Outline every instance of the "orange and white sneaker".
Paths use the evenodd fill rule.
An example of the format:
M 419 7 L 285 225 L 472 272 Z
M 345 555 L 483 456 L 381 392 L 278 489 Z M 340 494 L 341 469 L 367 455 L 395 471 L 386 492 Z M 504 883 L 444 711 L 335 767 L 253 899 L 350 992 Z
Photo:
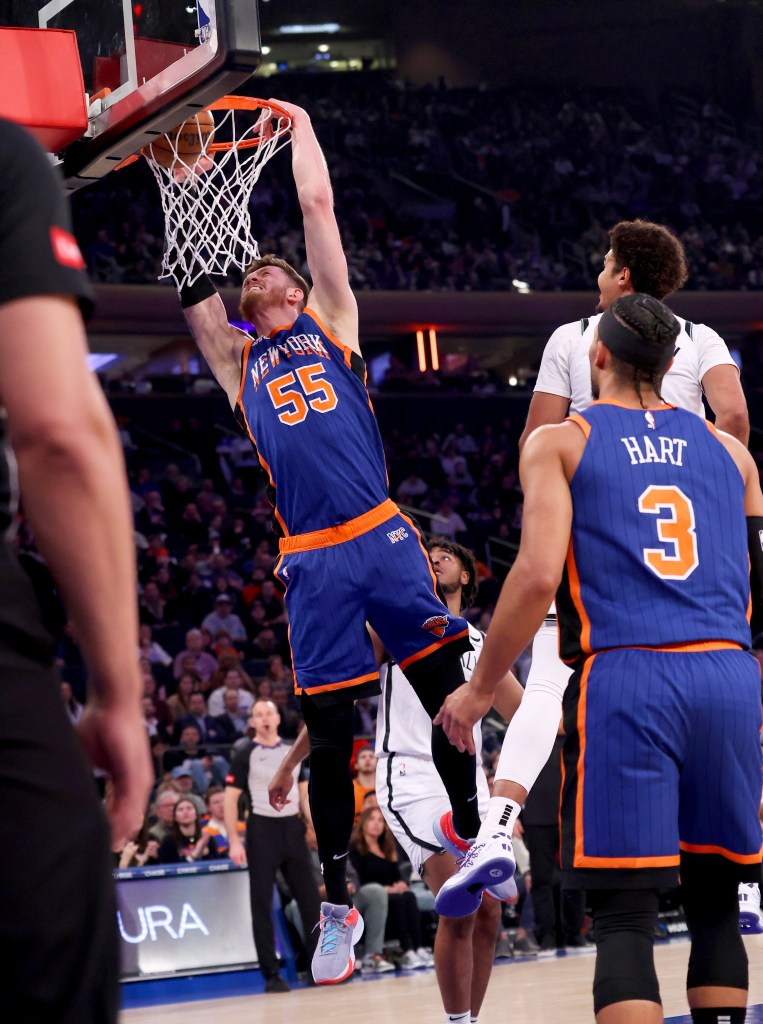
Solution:
M 464 839 L 457 833 L 453 825 L 452 811 L 449 810 L 433 823 L 433 832 L 439 844 L 448 852 L 460 860 L 467 854 L 473 843 L 473 839 Z
M 333 984 L 341 982 L 350 977 L 355 970 L 356 962 L 354 946 L 362 936 L 364 928 L 363 918 L 355 907 L 351 908 L 347 905 L 339 905 L 323 902 L 321 906 L 319 927 L 320 937 L 312 961 L 312 976 L 317 985 Z

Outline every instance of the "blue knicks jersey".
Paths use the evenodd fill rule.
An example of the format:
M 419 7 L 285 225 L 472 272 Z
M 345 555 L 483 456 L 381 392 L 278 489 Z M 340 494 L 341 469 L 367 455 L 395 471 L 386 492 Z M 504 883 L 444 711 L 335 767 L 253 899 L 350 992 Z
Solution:
M 589 437 L 570 487 L 573 503 L 571 541 L 557 602 L 561 656 L 568 664 L 589 653 L 620 647 L 655 647 L 718 640 L 750 646 L 751 638 L 747 615 L 750 591 L 743 479 L 735 463 L 704 420 L 694 414 L 667 406 L 644 412 L 601 401 L 576 418 Z
M 269 494 L 281 534 L 288 536 L 330 528 L 360 516 L 388 499 L 388 486 L 382 442 L 365 383 L 365 364 L 361 357 L 333 337 L 308 308 L 289 327 L 247 343 L 242 358 L 242 377 L 235 414 L 240 426 L 246 431 L 270 480 Z

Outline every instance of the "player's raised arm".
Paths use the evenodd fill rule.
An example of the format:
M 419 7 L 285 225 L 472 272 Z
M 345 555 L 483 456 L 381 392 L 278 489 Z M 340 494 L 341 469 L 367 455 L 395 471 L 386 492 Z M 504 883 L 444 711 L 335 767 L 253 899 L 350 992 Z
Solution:
M 197 345 L 216 379 L 227 395 L 231 405 L 235 405 L 240 383 L 241 367 L 241 356 L 247 337 L 245 333 L 229 324 L 223 302 L 211 280 L 204 273 L 192 284 L 185 284 L 179 288 L 179 295 L 187 323 Z
M 347 264 L 333 206 L 333 195 L 328 169 L 308 114 L 300 107 L 277 100 L 272 100 L 287 111 L 292 119 L 292 170 L 302 213 L 307 259 L 313 282 L 308 304 L 327 326 L 345 345 L 359 352 L 357 303 L 350 287 Z

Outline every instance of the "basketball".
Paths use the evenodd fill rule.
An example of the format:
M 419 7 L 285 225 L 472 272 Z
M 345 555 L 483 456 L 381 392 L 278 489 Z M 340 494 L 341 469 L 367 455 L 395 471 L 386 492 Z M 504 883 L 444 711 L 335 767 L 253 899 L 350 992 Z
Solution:
M 170 168 L 176 157 L 189 167 L 193 167 L 214 135 L 215 123 L 212 111 L 202 110 L 197 115 L 188 119 L 171 131 L 159 137 L 142 151 L 162 167 Z M 213 155 L 204 153 L 205 157 L 213 160 Z

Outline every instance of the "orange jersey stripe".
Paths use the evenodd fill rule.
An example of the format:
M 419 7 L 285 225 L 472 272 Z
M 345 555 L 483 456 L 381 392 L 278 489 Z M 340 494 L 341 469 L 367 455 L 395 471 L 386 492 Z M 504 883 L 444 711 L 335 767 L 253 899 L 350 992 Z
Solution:
M 379 676 L 378 672 L 374 672 L 366 675 L 339 682 L 327 684 L 315 687 L 308 687 L 298 692 L 307 692 L 309 695 L 342 689 L 361 684 L 378 680 Z
M 469 635 L 468 629 L 463 631 L 450 637 L 446 637 L 441 639 L 422 650 L 400 662 L 399 667 L 404 672 L 407 667 L 425 657 L 437 649 L 449 643 Z
M 730 861 L 741 864 L 752 864 L 759 863 L 763 857 L 763 846 L 757 853 L 751 854 L 737 854 L 718 846 L 710 845 L 709 846 L 688 844 L 681 841 L 680 846 L 682 851 L 698 854 L 714 854 L 719 855 Z
M 366 533 L 395 516 L 399 511 L 396 505 L 390 498 L 379 505 L 365 513 L 340 525 L 316 531 L 284 537 L 279 540 L 279 553 L 284 554 L 323 548 L 343 543 Z
M 579 616 L 581 624 L 580 645 L 582 654 L 591 654 L 590 642 L 591 624 L 582 600 L 580 580 L 575 558 L 572 539 L 570 539 L 566 561 L 569 583 L 570 595 Z
M 271 470 L 267 462 L 262 455 L 250 427 L 243 404 L 239 396 L 238 407 L 241 412 L 246 428 L 247 434 L 255 448 L 259 462 L 266 473 L 274 493 L 276 493 L 276 487 Z M 276 506 L 274 506 L 274 515 L 282 530 L 286 538 L 289 534 L 287 526 Z M 242 373 L 242 382 L 245 377 Z
M 583 802 L 584 780 L 584 762 L 586 747 L 585 717 L 586 713 L 587 685 L 591 668 L 595 660 L 595 655 L 586 662 L 581 676 L 577 715 L 577 726 L 579 741 L 579 751 L 576 776 L 577 785 L 575 815 L 575 843 L 573 863 L 576 867 L 584 856 L 583 835 Z
M 578 414 L 572 414 L 567 417 L 567 420 L 575 423 L 582 431 L 587 439 L 590 437 L 591 427 L 589 423 L 583 417 Z

